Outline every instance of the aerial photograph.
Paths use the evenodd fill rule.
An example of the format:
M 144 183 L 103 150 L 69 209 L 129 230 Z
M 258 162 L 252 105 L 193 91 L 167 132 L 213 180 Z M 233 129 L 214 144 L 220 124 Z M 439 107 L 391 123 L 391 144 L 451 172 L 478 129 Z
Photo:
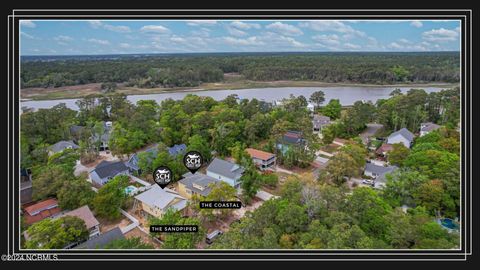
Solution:
M 397 250 L 458 250 L 462 247 L 461 150 L 461 21 L 455 20 L 288 19 L 205 19 L 93 20 L 81 19 L 19 20 L 20 73 L 19 114 L 20 225 L 17 229 L 21 250 L 154 250 L 189 250 L 193 252 L 212 250 Z

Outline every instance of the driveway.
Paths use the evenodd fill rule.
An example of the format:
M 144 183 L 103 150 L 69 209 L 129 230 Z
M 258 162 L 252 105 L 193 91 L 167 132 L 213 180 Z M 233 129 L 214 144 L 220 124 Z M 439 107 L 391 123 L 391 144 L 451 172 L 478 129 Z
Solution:
M 363 143 L 366 144 L 368 143 L 368 138 L 374 136 L 377 132 L 379 129 L 383 128 L 383 126 L 382 124 L 370 123 L 368 125 L 367 123 L 367 128 L 359 135 L 361 138 Z

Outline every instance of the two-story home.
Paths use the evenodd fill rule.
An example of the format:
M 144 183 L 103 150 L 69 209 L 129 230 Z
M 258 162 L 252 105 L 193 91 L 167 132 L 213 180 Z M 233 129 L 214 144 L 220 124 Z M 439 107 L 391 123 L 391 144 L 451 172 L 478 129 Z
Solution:
M 408 129 L 404 128 L 401 129 L 389 135 L 387 139 L 387 144 L 391 144 L 400 143 L 404 144 L 407 148 L 410 148 L 412 143 L 414 139 L 414 134 L 409 131 Z
M 123 161 L 106 161 L 104 160 L 97 165 L 94 170 L 89 173 L 89 177 L 93 183 L 95 183 L 101 186 L 108 182 L 109 180 L 118 175 L 127 175 L 129 171 L 128 167 L 127 167 Z
M 134 208 L 135 210 L 139 210 L 144 217 L 152 216 L 154 217 L 161 218 L 168 209 L 172 209 L 176 211 L 182 211 L 187 205 L 187 200 L 176 192 L 172 190 L 167 188 L 163 189 L 157 185 L 152 185 L 148 190 L 136 196 L 135 195 Z
M 276 163 L 276 155 L 272 153 L 267 152 L 251 148 L 248 148 L 244 150 L 251 156 L 254 163 L 259 169 L 263 171 L 264 170 L 270 169 L 275 167 Z
M 103 134 L 100 134 L 94 133 L 91 139 L 94 142 L 99 142 L 99 145 L 98 150 L 100 151 L 104 151 L 109 150 L 109 145 L 108 145 L 110 137 L 111 134 L 113 129 L 113 125 L 111 121 L 105 121 L 107 122 L 103 122 Z
M 322 131 L 323 128 L 330 124 L 331 124 L 330 118 L 328 116 L 318 115 L 314 115 L 312 122 L 313 126 L 313 131 L 314 133 L 318 133 Z
M 215 158 L 209 165 L 206 170 L 207 175 L 215 179 L 223 181 L 236 188 L 240 185 L 240 179 L 245 170 L 244 168 L 239 165 L 235 163 L 224 160 L 217 158 Z
M 221 181 L 214 178 L 196 171 L 195 175 L 189 172 L 183 175 L 184 178 L 178 181 L 178 191 L 180 195 L 188 199 L 189 199 L 194 195 L 199 195 L 205 197 L 209 195 L 213 187 Z
M 89 232 L 89 238 L 94 237 L 100 234 L 100 227 L 99 229 L 100 224 L 93 214 L 88 206 L 89 205 L 86 205 L 81 207 L 63 214 L 62 216 L 73 216 L 77 217 L 81 219 L 85 222 L 86 227 Z
M 441 126 L 431 122 L 426 122 L 428 123 L 421 123 L 420 130 L 420 137 L 421 137 L 431 132 L 432 131 L 439 129 Z

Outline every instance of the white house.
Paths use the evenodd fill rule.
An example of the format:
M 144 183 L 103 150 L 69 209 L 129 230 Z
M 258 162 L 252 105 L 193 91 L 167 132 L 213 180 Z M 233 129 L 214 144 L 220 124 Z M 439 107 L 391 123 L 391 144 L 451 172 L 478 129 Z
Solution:
M 148 190 L 136 196 L 135 195 L 134 208 L 135 209 L 141 210 L 142 215 L 145 217 L 151 216 L 161 218 L 165 212 L 169 209 L 173 209 L 175 211 L 182 211 L 187 205 L 187 200 L 176 192 L 172 190 L 167 188 L 163 189 L 157 185 L 152 185 Z
M 206 170 L 207 175 L 216 179 L 223 181 L 227 183 L 233 187 L 237 188 L 240 184 L 239 180 L 243 173 L 244 173 L 245 169 L 237 164 L 217 158 L 215 158 L 209 165 Z
M 391 144 L 400 143 L 404 144 L 407 148 L 410 148 L 414 138 L 414 134 L 411 133 L 408 129 L 404 128 L 401 129 L 391 134 L 390 135 L 387 139 L 387 144 Z
M 426 123 L 421 123 L 420 133 L 420 137 L 421 137 L 431 132 L 431 131 L 439 129 L 441 126 L 438 125 L 434 123 L 430 122 Z

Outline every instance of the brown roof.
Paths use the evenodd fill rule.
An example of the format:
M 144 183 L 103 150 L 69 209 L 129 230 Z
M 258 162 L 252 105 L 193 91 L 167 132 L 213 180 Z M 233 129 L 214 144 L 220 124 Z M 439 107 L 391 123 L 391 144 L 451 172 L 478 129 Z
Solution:
M 90 229 L 100 224 L 99 223 L 98 221 L 94 216 L 90 209 L 89 209 L 88 205 L 86 205 L 66 213 L 65 212 L 65 216 L 73 216 L 77 217 L 81 219 L 85 222 L 87 229 Z
M 251 148 L 247 148 L 246 150 L 252 158 L 255 158 L 263 160 L 267 160 L 275 156 L 273 153 L 271 153 L 259 150 Z
M 40 221 L 47 218 L 51 217 L 60 213 L 61 211 L 56 200 L 54 199 L 48 199 L 24 208 L 25 213 L 24 218 L 25 223 L 29 225 Z
M 53 208 L 54 206 L 58 206 L 58 204 L 57 200 L 53 199 L 47 199 L 27 207 L 24 210 L 30 215 L 35 214 L 35 212 L 46 210 L 49 208 Z
M 384 154 L 382 153 L 387 152 L 393 150 L 393 145 L 389 144 L 382 144 L 376 151 L 377 154 Z

